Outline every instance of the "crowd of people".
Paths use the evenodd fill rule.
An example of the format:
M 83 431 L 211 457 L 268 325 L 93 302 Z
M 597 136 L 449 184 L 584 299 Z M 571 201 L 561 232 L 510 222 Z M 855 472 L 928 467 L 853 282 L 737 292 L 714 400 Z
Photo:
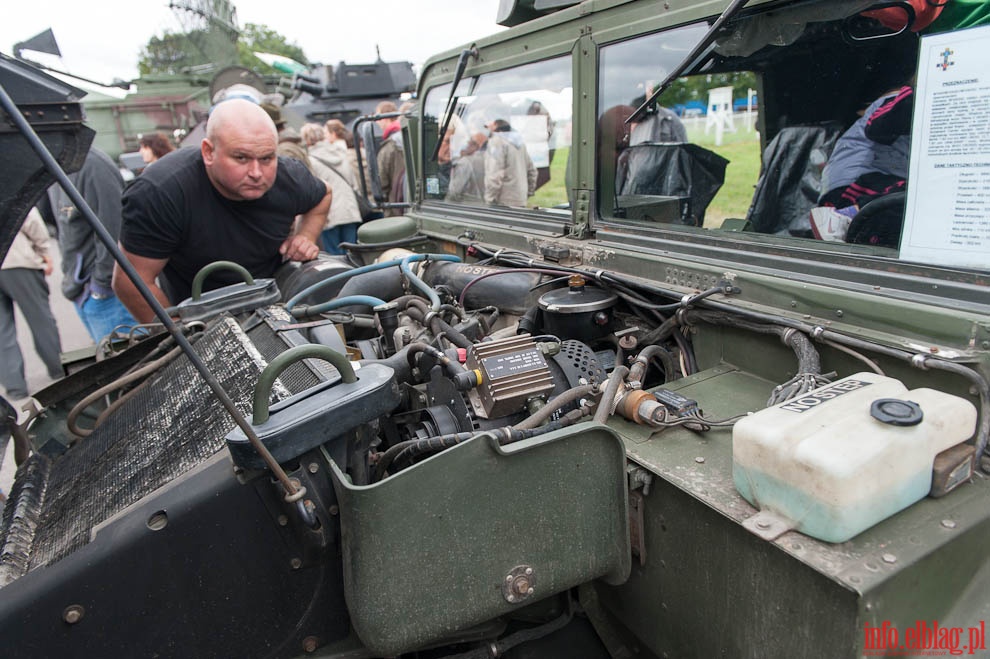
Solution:
M 232 98 L 212 107 L 200 148 L 176 149 L 168 135 L 159 132 L 140 136 L 139 147 L 145 165 L 139 176 L 126 186 L 118 166 L 98 148 L 91 148 L 81 168 L 68 177 L 162 307 L 170 308 L 190 296 L 193 279 L 203 266 L 221 260 L 238 262 L 255 277 L 271 277 L 282 262 L 313 260 L 322 248 L 340 254 L 340 242 L 354 241 L 362 215 L 358 207 L 359 186 L 352 135 L 340 121 L 306 125 L 298 132 L 284 124 L 279 112 L 242 98 Z M 104 245 L 69 194 L 56 183 L 47 194 L 61 260 L 61 292 L 71 303 L 94 344 L 116 331 L 128 332 L 154 320 L 153 310 Z M 51 309 L 47 276 L 52 273 L 51 234 L 37 209 L 30 212 L 0 269 L 0 382 L 8 398 L 18 401 L 29 395 L 23 357 L 17 339 L 14 310 L 16 304 L 27 319 L 36 351 L 52 380 L 63 376 L 59 330 Z M 237 282 L 237 274 L 218 270 L 204 282 L 204 291 Z
M 537 187 L 538 174 L 522 135 L 510 125 L 510 109 L 496 102 L 468 114 L 466 122 L 454 115 L 441 140 L 438 156 L 439 178 L 447 200 L 451 201 L 524 208 Z

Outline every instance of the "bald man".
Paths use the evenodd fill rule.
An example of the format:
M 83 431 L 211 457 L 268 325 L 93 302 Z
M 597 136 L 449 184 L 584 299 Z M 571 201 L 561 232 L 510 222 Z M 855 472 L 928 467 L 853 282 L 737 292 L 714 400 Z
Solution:
M 270 277 L 284 260 L 306 261 L 315 258 L 319 251 L 317 242 L 331 203 L 331 190 L 299 161 L 277 157 L 277 129 L 263 108 L 242 98 L 222 102 L 212 110 L 200 150 L 183 148 L 166 155 L 134 181 L 124 194 L 120 243 L 125 255 L 164 307 L 174 305 L 189 297 L 195 274 L 207 264 L 225 259 L 243 265 L 254 277 Z M 153 311 L 117 264 L 113 278 L 114 292 L 139 322 L 153 321 Z M 205 279 L 204 291 L 241 281 L 235 272 L 220 270 Z M 294 232 L 295 217 L 301 217 Z

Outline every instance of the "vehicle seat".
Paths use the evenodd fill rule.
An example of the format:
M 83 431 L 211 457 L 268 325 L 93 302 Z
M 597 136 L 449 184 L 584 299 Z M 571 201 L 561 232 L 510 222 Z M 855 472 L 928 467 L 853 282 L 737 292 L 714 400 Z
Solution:
M 831 122 L 825 124 L 785 127 L 768 144 L 763 154 L 761 171 L 747 216 L 747 225 L 755 232 L 811 237 L 810 210 L 816 206 L 821 192 L 821 171 L 842 131 L 840 124 Z

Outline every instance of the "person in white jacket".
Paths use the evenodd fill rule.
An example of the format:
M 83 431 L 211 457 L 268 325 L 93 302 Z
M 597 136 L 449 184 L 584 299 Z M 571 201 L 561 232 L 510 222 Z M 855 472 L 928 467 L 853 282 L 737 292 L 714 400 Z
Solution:
M 356 192 L 350 181 L 352 177 L 347 157 L 346 144 L 338 140 L 332 143 L 328 141 L 325 128 L 319 124 L 311 123 L 303 126 L 301 133 L 303 142 L 307 145 L 312 173 L 327 183 L 332 189 L 333 199 L 321 237 L 323 250 L 332 254 L 341 254 L 345 252 L 338 246 L 342 242 L 357 242 L 357 229 L 362 220 L 355 196 Z
M 32 208 L 12 243 L 10 249 L 0 268 L 0 382 L 11 399 L 23 399 L 29 395 L 23 360 L 16 334 L 14 304 L 20 308 L 31 331 L 36 351 L 46 367 L 51 379 L 61 378 L 64 374 L 60 359 L 61 345 L 57 325 L 49 304 L 49 286 L 44 278 L 52 272 L 52 260 L 48 250 L 49 234 L 39 212 Z
M 537 172 L 527 150 L 522 135 L 511 128 L 508 122 L 500 117 L 490 122 L 487 127 L 490 133 L 485 149 L 484 164 L 484 178 L 485 184 L 484 197 L 486 204 L 526 208 L 528 198 L 535 192 Z

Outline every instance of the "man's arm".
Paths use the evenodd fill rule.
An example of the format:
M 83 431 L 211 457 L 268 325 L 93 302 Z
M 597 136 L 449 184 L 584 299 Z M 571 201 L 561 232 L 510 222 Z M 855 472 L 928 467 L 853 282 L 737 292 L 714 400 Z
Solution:
M 119 264 L 115 264 L 112 281 L 113 290 L 119 299 L 138 322 L 143 323 L 153 322 L 157 317 L 136 286 L 125 273 Z M 163 307 L 168 307 L 172 304 L 155 282 L 157 276 L 167 263 L 169 259 L 156 259 L 139 256 L 129 252 L 121 246 L 123 253 Z
M 320 234 L 325 225 L 332 201 L 332 192 L 329 185 L 326 185 L 326 194 L 319 203 L 303 215 L 295 232 L 286 239 L 280 247 L 279 251 L 287 260 L 300 261 L 307 261 L 316 258 L 319 252 L 319 242 Z

